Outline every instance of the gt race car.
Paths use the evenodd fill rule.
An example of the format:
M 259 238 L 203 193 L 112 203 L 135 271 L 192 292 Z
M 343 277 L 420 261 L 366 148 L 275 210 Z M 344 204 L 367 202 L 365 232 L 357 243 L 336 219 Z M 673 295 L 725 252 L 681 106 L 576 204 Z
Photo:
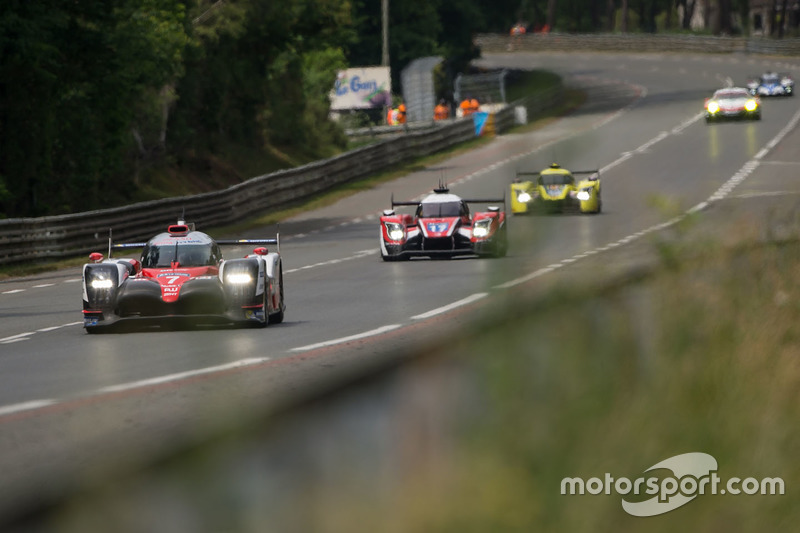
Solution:
M 90 263 L 83 266 L 83 305 L 84 327 L 88 333 L 100 332 L 119 322 L 138 321 L 143 324 L 179 321 L 193 323 L 235 324 L 259 327 L 283 321 L 285 308 L 281 258 L 279 251 L 279 237 L 265 239 L 215 240 L 180 219 L 177 224 L 168 226 L 167 231 L 141 243 L 113 243 L 109 236 L 108 259 L 98 252 L 90 254 Z M 220 245 L 258 245 L 251 254 L 242 258 L 223 260 Z M 142 248 L 141 259 L 111 258 L 112 250 Z M 276 245 L 278 252 L 270 252 L 262 245 Z
M 554 163 L 547 168 L 539 172 L 517 172 L 516 179 L 511 185 L 511 210 L 514 215 L 536 212 L 564 212 L 568 211 L 584 213 L 600 213 L 602 209 L 601 188 L 599 177 L 599 170 L 570 171 Z M 575 175 L 587 175 L 588 177 L 576 182 Z M 524 180 L 522 176 L 535 176 L 536 180 Z
M 731 87 L 717 90 L 711 98 L 707 98 L 704 103 L 705 115 L 705 119 L 707 123 L 718 120 L 733 119 L 742 119 L 761 120 L 761 102 L 759 98 L 750 94 L 748 90 L 744 88 Z
M 380 247 L 382 259 L 386 261 L 406 260 L 415 256 L 435 258 L 450 258 L 455 256 L 504 257 L 507 252 L 507 242 L 505 208 L 505 199 L 463 199 L 449 192 L 447 188 L 441 185 L 420 201 L 391 201 L 392 209 L 384 210 L 380 220 Z M 488 206 L 486 211 L 470 214 L 469 204 L 488 204 L 497 203 L 504 207 Z M 415 207 L 414 214 L 397 214 L 394 208 L 400 206 Z
M 758 96 L 793 96 L 794 84 L 793 78 L 788 74 L 783 73 L 779 74 L 774 72 L 766 72 L 758 77 L 751 77 L 747 83 L 747 88 L 751 95 Z

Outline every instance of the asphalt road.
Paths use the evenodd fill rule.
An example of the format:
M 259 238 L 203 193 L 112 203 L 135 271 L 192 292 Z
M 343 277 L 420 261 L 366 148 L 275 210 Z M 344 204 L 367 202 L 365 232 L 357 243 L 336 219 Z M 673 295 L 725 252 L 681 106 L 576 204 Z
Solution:
M 76 481 L 89 483 L 110 465 L 134 465 L 189 439 L 200 439 L 221 420 L 230 420 L 266 405 L 273 407 L 330 386 L 355 370 L 381 364 L 387 348 L 412 350 L 421 339 L 453 333 L 482 302 L 496 301 L 530 286 L 545 287 L 553 271 L 575 268 L 583 276 L 603 276 L 603 268 L 587 272 L 577 268 L 583 258 L 602 255 L 610 271 L 628 246 L 664 228 L 677 214 L 694 209 L 717 222 L 705 226 L 711 234 L 730 239 L 730 232 L 719 230 L 726 220 L 781 209 L 790 216 L 800 188 L 794 177 L 800 158 L 793 126 L 800 115 L 800 98 L 766 99 L 761 121 L 706 125 L 701 116 L 703 98 L 729 81 L 742 85 L 747 77 L 769 68 L 799 72 L 800 60 L 702 56 L 581 54 L 511 54 L 490 56 L 484 64 L 554 70 L 588 91 L 590 100 L 580 110 L 539 130 L 502 136 L 489 145 L 281 224 L 287 303 L 286 322 L 263 330 L 205 329 L 86 335 L 81 326 L 79 269 L 72 269 L 0 283 L 0 458 L 4 474 L 0 487 L 0 514 Z M 569 169 L 601 168 L 604 213 L 596 216 L 515 217 L 509 221 L 510 256 L 497 260 L 416 261 L 386 264 L 379 260 L 377 214 L 389 204 L 389 197 L 416 198 L 445 178 L 454 193 L 470 197 L 503 195 L 517 170 L 538 170 L 555 160 Z M 272 236 L 275 228 L 263 228 L 242 236 Z M 228 258 L 247 252 L 231 249 Z

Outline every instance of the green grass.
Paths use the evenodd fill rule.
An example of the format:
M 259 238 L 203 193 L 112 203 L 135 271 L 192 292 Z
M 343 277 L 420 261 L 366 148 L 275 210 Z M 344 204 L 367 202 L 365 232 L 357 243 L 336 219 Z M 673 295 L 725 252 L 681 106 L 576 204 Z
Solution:
M 394 531 L 458 532 L 515 531 L 591 532 L 758 531 L 790 531 L 800 519 L 796 493 L 800 480 L 798 407 L 800 403 L 800 280 L 800 242 L 777 245 L 748 244 L 732 249 L 699 250 L 679 268 L 659 266 L 648 275 L 602 288 L 580 288 L 570 283 L 532 301 L 522 295 L 479 320 L 481 327 L 466 329 L 416 365 L 423 375 L 430 371 L 447 392 L 436 397 L 438 420 L 447 420 L 446 428 L 432 432 L 432 449 L 404 458 L 409 467 L 382 506 L 376 497 L 366 505 L 353 501 L 352 524 L 381 524 L 391 515 Z M 785 496 L 701 495 L 684 507 L 662 516 L 640 518 L 627 515 L 621 507 L 621 495 L 561 496 L 560 484 L 563 477 L 638 477 L 655 463 L 686 452 L 706 452 L 718 460 L 720 479 L 782 477 L 787 491 Z M 352 487 L 345 485 L 336 488 L 346 495 Z

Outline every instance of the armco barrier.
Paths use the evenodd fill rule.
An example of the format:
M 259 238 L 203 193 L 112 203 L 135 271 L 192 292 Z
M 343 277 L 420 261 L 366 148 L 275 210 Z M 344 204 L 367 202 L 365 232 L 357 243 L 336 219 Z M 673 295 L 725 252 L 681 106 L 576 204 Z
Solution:
M 776 40 L 756 38 L 690 35 L 648 34 L 593 34 L 530 33 L 518 36 L 483 34 L 476 36 L 475 42 L 484 52 L 545 51 L 561 51 L 634 52 L 657 53 L 671 52 L 684 53 L 745 53 L 771 55 L 797 55 L 800 51 L 800 39 L 788 39 Z

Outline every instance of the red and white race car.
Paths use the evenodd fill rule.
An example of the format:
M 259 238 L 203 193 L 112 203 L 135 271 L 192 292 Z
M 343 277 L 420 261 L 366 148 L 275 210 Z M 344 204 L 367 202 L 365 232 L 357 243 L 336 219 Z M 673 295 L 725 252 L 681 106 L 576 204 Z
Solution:
M 83 266 L 83 313 L 85 330 L 90 333 L 101 331 L 118 322 L 136 320 L 159 324 L 179 319 L 193 323 L 233 323 L 263 327 L 270 323 L 282 323 L 285 308 L 281 258 L 279 252 L 279 237 L 268 239 L 215 240 L 182 221 L 144 243 L 109 244 L 108 260 L 99 253 L 91 253 L 89 263 Z M 245 258 L 223 260 L 220 245 L 260 244 Z M 113 249 L 142 248 L 141 259 L 110 258 Z M 270 252 L 262 245 L 276 245 L 278 252 Z
M 380 243 L 381 255 L 384 261 L 404 260 L 414 256 L 441 257 L 450 257 L 462 255 L 501 257 L 506 255 L 508 245 L 506 229 L 505 199 L 463 199 L 449 192 L 446 187 L 441 186 L 420 201 L 395 202 L 392 197 L 392 209 L 384 211 L 380 219 Z M 469 205 L 474 203 L 488 204 L 497 203 L 501 206 L 487 206 L 487 211 L 470 214 Z M 394 208 L 400 206 L 415 207 L 414 214 L 397 214 Z

